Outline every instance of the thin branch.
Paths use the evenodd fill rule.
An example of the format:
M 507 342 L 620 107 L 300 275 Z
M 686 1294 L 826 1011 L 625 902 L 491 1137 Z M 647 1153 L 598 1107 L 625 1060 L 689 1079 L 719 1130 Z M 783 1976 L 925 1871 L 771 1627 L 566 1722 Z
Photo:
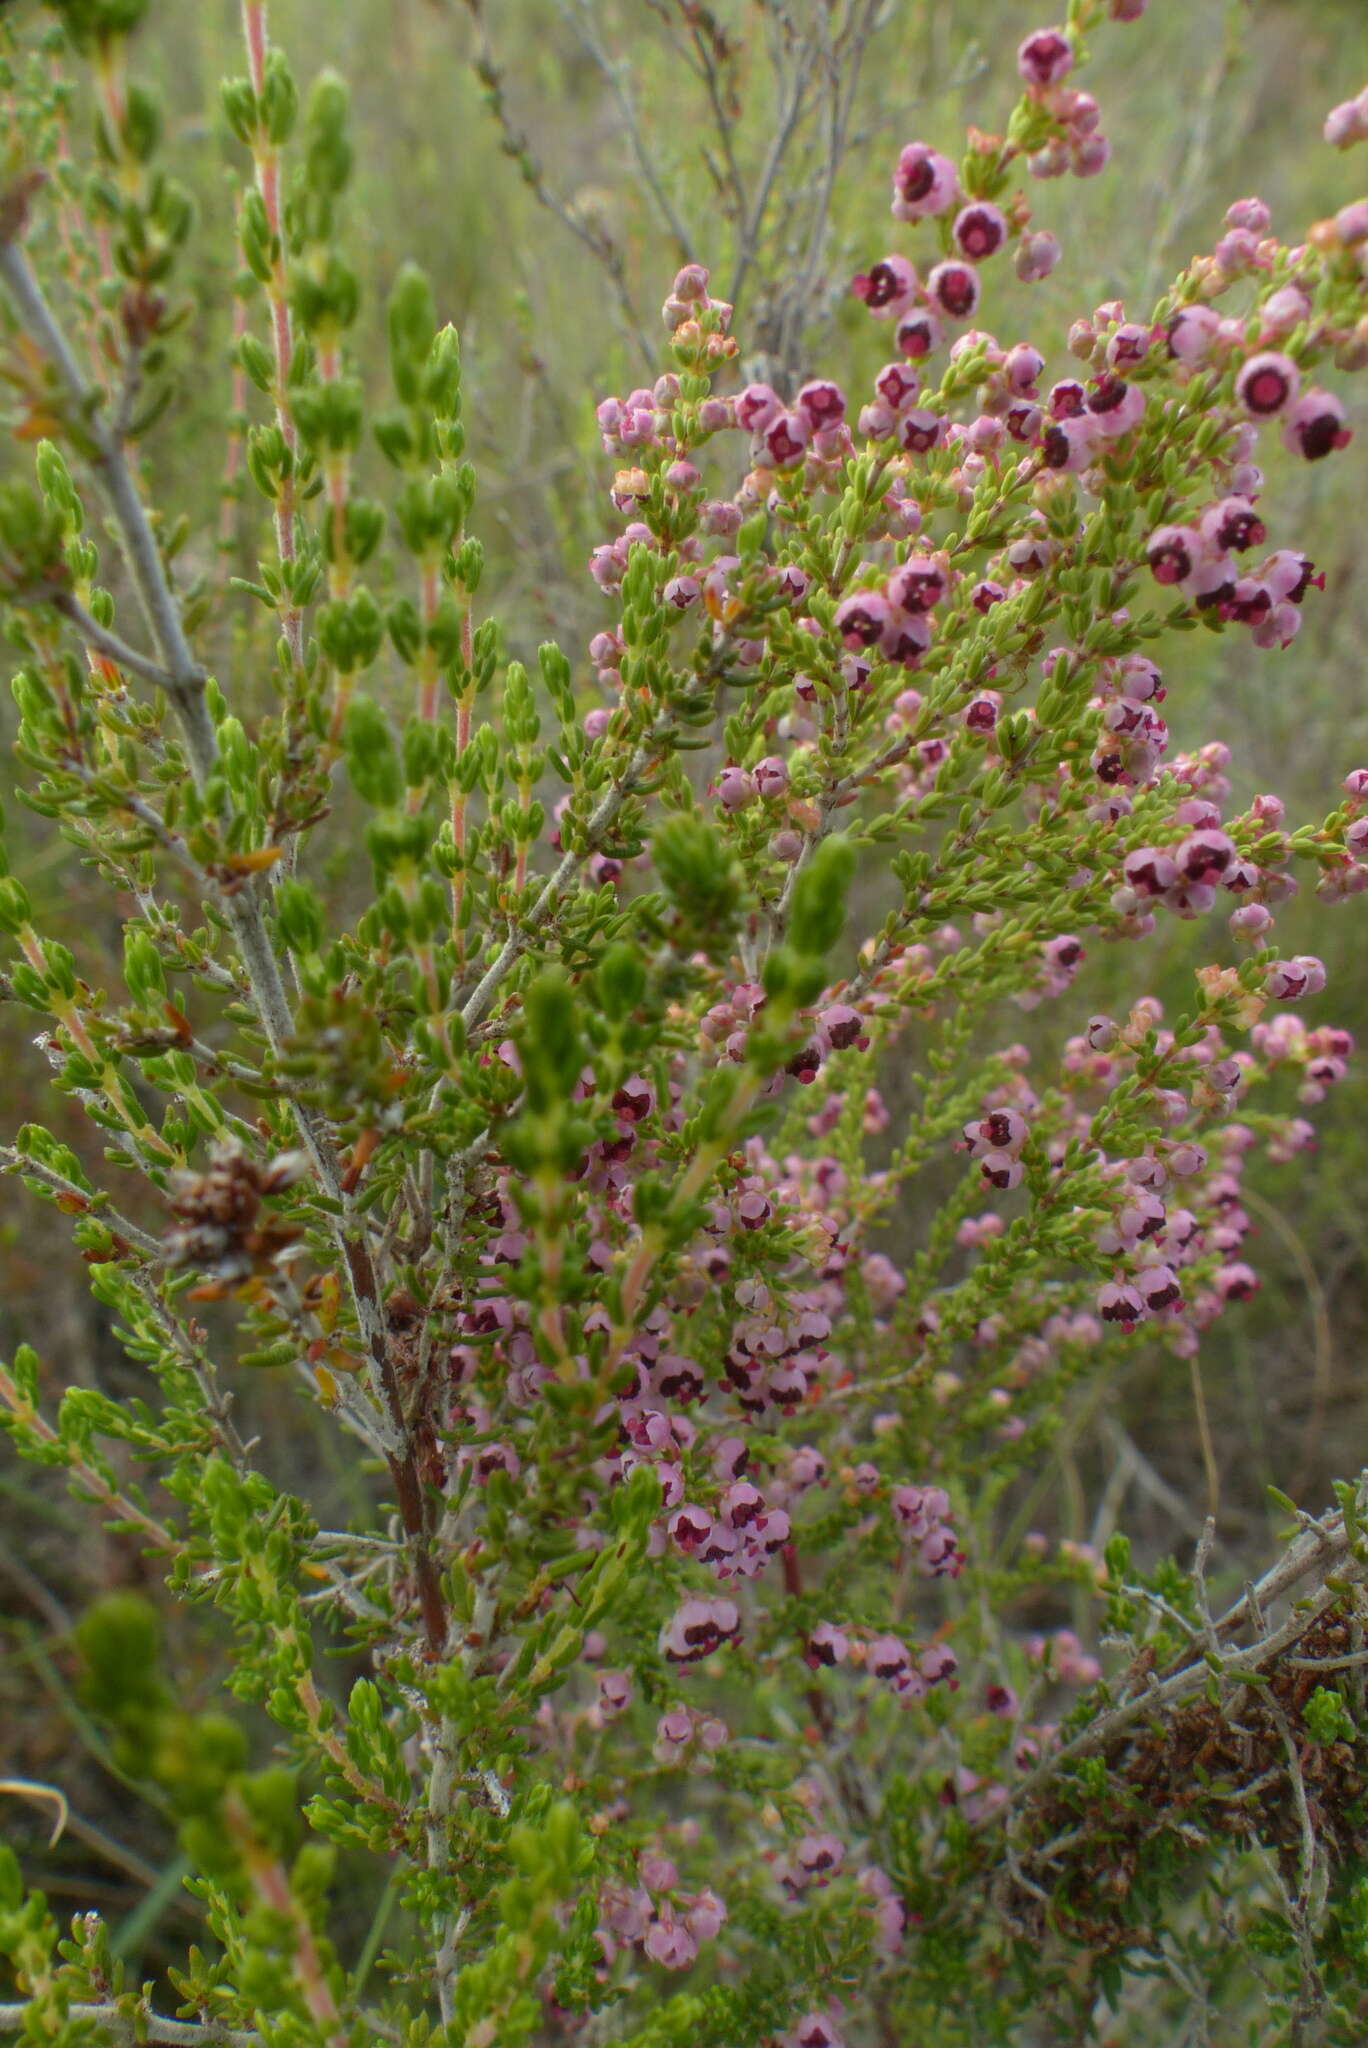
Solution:
M 546 882 L 527 917 L 511 933 L 460 1011 L 467 1033 L 487 1015 L 508 972 L 550 918 L 583 862 L 584 854 L 568 850 Z M 656 752 L 654 743 L 644 743 L 636 748 L 621 780 L 610 787 L 591 814 L 586 829 L 587 850 L 592 853 L 645 772 Z M 651 735 L 651 742 L 658 741 L 664 735 L 658 730 Z
M 71 591 L 57 590 L 50 597 L 54 608 L 71 623 L 85 643 L 120 667 L 173 694 L 177 686 L 175 680 L 158 661 L 134 648 L 111 630 L 102 626 Z
M 34 1180 L 66 1200 L 70 1212 L 90 1214 L 111 1228 L 131 1246 L 151 1258 L 160 1259 L 164 1253 L 160 1242 L 121 1214 L 102 1191 L 91 1192 L 44 1164 L 10 1146 L 0 1146 L 0 1173 L 15 1173 Z
M 65 2013 L 69 2021 L 101 2025 L 107 2042 L 136 2044 L 146 2042 L 166 2044 L 166 2048 L 203 2048 L 257 2048 L 263 2037 L 255 2031 L 234 2029 L 210 2020 L 203 2023 L 177 2021 L 157 2014 L 140 2005 L 129 2011 L 120 2004 L 71 2004 Z M 24 2029 L 30 2008 L 26 2003 L 0 2005 L 0 2033 L 18 2033 Z
M 482 11 L 482 0 L 465 0 L 479 45 L 473 67 L 484 89 L 489 108 L 501 135 L 503 150 L 517 165 L 523 179 L 541 206 L 586 248 L 604 268 L 617 296 L 625 329 L 634 341 L 647 369 L 654 375 L 659 351 L 642 326 L 618 248 L 609 234 L 599 234 L 551 189 L 525 135 L 515 126 L 505 101 L 502 70 L 495 61 Z
M 20 244 L 0 239 L 0 280 L 30 338 L 54 368 L 79 424 L 78 430 L 122 535 L 134 581 L 170 679 L 170 698 L 177 712 L 195 784 L 202 791 L 219 768 L 218 736 L 208 708 L 205 673 L 195 661 L 151 525 L 122 448 L 98 413 L 99 395 L 87 386 Z M 446 1613 L 439 1575 L 428 1548 L 428 1520 L 415 1449 L 406 1429 L 402 1398 L 388 1340 L 381 1284 L 366 1241 L 365 1226 L 343 1193 L 336 1153 L 325 1128 L 301 1102 L 293 1102 L 294 1116 L 323 1192 L 336 1211 L 331 1228 L 345 1268 L 366 1357 L 368 1382 L 414 1563 L 430 1648 L 439 1656 L 445 1643 Z M 293 1031 L 293 1012 L 258 898 L 250 886 L 227 897 L 224 908 L 250 984 L 259 1021 L 272 1051 L 278 1054 Z
M 588 0 L 574 0 L 575 25 L 581 43 L 609 87 L 619 111 L 638 169 L 667 231 L 673 240 L 681 262 L 690 262 L 693 256 L 693 239 L 671 201 L 643 135 L 634 102 L 623 80 L 624 64 L 612 60 L 599 38 Z M 562 19 L 570 19 L 569 0 L 555 0 Z

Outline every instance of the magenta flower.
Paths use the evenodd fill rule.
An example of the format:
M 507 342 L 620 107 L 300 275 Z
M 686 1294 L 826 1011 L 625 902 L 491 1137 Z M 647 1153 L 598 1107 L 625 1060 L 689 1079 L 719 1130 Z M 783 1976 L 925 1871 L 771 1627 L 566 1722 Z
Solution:
M 905 668 L 913 668 L 931 645 L 932 633 L 929 621 L 922 615 L 893 611 L 879 643 L 879 651 L 885 660 Z
M 740 1631 L 740 1616 L 734 1604 L 726 1600 L 686 1599 L 661 1635 L 661 1651 L 671 1661 L 681 1663 L 696 1662 L 710 1655 L 724 1643 L 736 1639 Z
M 852 281 L 851 291 L 865 303 L 871 313 L 883 317 L 890 317 L 908 305 L 917 289 L 917 276 L 912 264 L 900 254 L 890 254 L 875 264 L 867 274 L 859 274 Z
M 943 334 L 940 322 L 934 311 L 927 307 L 918 307 L 902 314 L 895 331 L 895 342 L 902 354 L 909 359 L 919 360 L 930 354 L 941 345 Z
M 882 1680 L 895 1683 L 908 1675 L 911 1669 L 911 1656 L 906 1646 L 897 1638 L 891 1635 L 879 1635 L 869 1642 L 866 1649 L 866 1667 L 872 1675 Z
M 978 306 L 980 294 L 980 283 L 977 271 L 970 262 L 949 259 L 936 265 L 927 276 L 926 285 L 928 296 L 941 311 L 953 319 L 962 320 L 970 318 Z
M 736 765 L 725 767 L 718 778 L 717 792 L 724 809 L 730 812 L 743 808 L 753 800 L 757 793 L 755 779 L 747 772 Z
M 1077 473 L 1087 468 L 1094 460 L 1099 431 L 1098 422 L 1089 414 L 1083 414 L 1050 421 L 1046 424 L 1041 441 L 1043 458 L 1047 468 L 1064 473 Z
M 1017 246 L 1014 261 L 1015 273 L 1022 282 L 1037 282 L 1048 276 L 1058 264 L 1062 251 L 1057 237 L 1049 231 L 1037 230 L 1023 235 Z
M 962 256 L 976 264 L 996 253 L 1007 240 L 1008 228 L 1006 217 L 997 206 L 985 201 L 976 201 L 964 207 L 955 218 L 952 233 Z
M 1236 377 L 1235 396 L 1249 414 L 1256 418 L 1274 417 L 1296 402 L 1301 376 L 1296 365 L 1289 357 L 1277 351 L 1262 351 L 1248 357 Z
M 916 614 L 930 611 L 945 597 L 947 586 L 946 570 L 930 556 L 915 555 L 892 572 L 886 586 L 887 599 L 896 610 Z
M 849 1643 L 846 1634 L 831 1623 L 821 1622 L 813 1629 L 808 1638 L 805 1653 L 806 1661 L 814 1668 L 821 1666 L 834 1666 L 845 1661 L 849 1652 Z
M 947 423 L 942 415 L 925 408 L 915 408 L 903 413 L 898 422 L 898 439 L 901 447 L 909 453 L 926 453 L 941 445 L 945 437 Z
M 1026 37 L 1017 50 L 1017 64 L 1020 75 L 1029 86 L 1041 88 L 1057 85 L 1068 73 L 1074 65 L 1074 51 L 1069 38 L 1059 30 L 1051 28 L 1039 30 Z
M 797 1867 L 795 1875 L 801 1874 L 804 1881 L 814 1880 L 823 1884 L 840 1866 L 844 1857 L 844 1846 L 834 1834 L 824 1832 L 803 1837 L 798 1843 L 793 1856 Z
M 1272 963 L 1267 971 L 1265 986 L 1267 992 L 1274 1000 L 1297 1001 L 1308 995 L 1319 993 L 1326 986 L 1326 973 L 1323 963 L 1313 956 L 1297 956 L 1292 961 Z
M 779 413 L 761 432 L 766 452 L 778 468 L 790 467 L 801 458 L 811 437 L 811 427 L 805 415 L 795 410 Z
M 1199 524 L 1201 533 L 1215 548 L 1240 552 L 1264 542 L 1267 530 L 1263 521 L 1246 498 L 1239 496 L 1229 496 L 1210 507 L 1202 514 Z
M 1105 376 L 1097 381 L 1087 398 L 1087 413 L 1093 419 L 1097 432 L 1106 439 L 1117 438 L 1135 428 L 1144 414 L 1146 402 L 1144 390 L 1139 384 L 1124 381 L 1117 376 Z
M 846 647 L 855 650 L 875 646 L 889 626 L 892 609 L 886 596 L 877 591 L 865 590 L 850 594 L 838 605 L 835 616 L 835 629 Z
M 813 432 L 826 431 L 838 425 L 844 419 L 846 408 L 846 397 L 840 386 L 830 380 L 813 380 L 803 385 L 797 394 L 796 407 L 807 419 Z
M 946 212 L 960 194 L 954 163 L 924 143 L 913 142 L 901 150 L 893 176 L 893 213 L 898 219 L 913 220 Z
M 1146 547 L 1147 560 L 1156 581 L 1169 586 L 1181 583 L 1190 577 L 1202 554 L 1200 535 L 1188 528 L 1173 524 L 1159 527 L 1151 536 Z
M 1201 303 L 1181 306 L 1169 319 L 1165 332 L 1171 356 L 1189 365 L 1196 364 L 1209 354 L 1219 332 L 1221 324 L 1220 317 L 1212 307 Z
M 1099 132 L 1086 135 L 1072 144 L 1069 161 L 1076 176 L 1087 178 L 1100 174 L 1110 160 L 1112 151 L 1109 139 Z
M 1282 437 L 1285 447 L 1309 460 L 1319 460 L 1348 445 L 1352 432 L 1345 424 L 1345 407 L 1336 395 L 1313 387 L 1305 392 L 1291 407 L 1283 426 Z
M 1128 1332 L 1145 1317 L 1146 1309 L 1142 1297 L 1134 1287 L 1122 1283 L 1110 1282 L 1101 1287 L 1096 1298 L 1098 1311 L 1104 1322 L 1115 1323 Z
M 1157 1314 L 1182 1305 L 1182 1289 L 1176 1274 L 1169 1265 L 1160 1264 L 1143 1268 L 1136 1275 L 1135 1287 L 1142 1298 L 1146 1314 Z
M 1187 881 L 1206 882 L 1218 880 L 1237 856 L 1233 841 L 1222 831 L 1207 829 L 1192 833 L 1175 849 L 1174 858 L 1179 871 Z
M 1345 149 L 1360 141 L 1368 140 L 1368 90 L 1356 98 L 1339 104 L 1330 111 L 1325 120 L 1323 131 L 1325 141 L 1335 148 Z
M 783 410 L 782 401 L 767 383 L 758 382 L 747 385 L 735 398 L 735 416 L 738 425 L 747 432 L 762 432 Z
M 893 414 L 915 401 L 921 382 L 920 374 L 906 362 L 894 362 L 884 366 L 874 380 L 874 387 L 879 397 Z

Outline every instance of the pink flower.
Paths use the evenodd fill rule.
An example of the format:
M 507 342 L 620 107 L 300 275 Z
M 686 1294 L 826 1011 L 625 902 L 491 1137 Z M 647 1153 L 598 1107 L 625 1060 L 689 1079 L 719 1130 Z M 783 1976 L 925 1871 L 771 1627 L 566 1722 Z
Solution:
M 830 380 L 813 380 L 803 385 L 797 395 L 797 409 L 804 414 L 814 432 L 830 430 L 844 419 L 846 407 L 845 395 L 840 386 Z
M 996 253 L 1004 244 L 1009 233 L 1006 218 L 998 207 L 982 200 L 965 206 L 956 217 L 952 230 L 956 244 L 964 257 L 976 263 Z
M 917 276 L 912 264 L 900 254 L 890 254 L 874 264 L 868 273 L 857 275 L 852 282 L 851 291 L 865 303 L 870 312 L 880 317 L 890 317 L 910 304 L 917 287 Z
M 964 320 L 971 317 L 978 305 L 980 294 L 980 283 L 977 271 L 971 262 L 949 259 L 936 265 L 927 276 L 926 285 L 928 296 L 941 312 L 956 320 Z
M 1074 51 L 1068 37 L 1057 29 L 1050 28 L 1037 31 L 1025 38 L 1018 48 L 1017 59 L 1019 73 L 1029 86 L 1048 87 L 1058 84 L 1074 66 Z
M 812 429 L 804 414 L 797 411 L 782 412 L 768 423 L 761 433 L 766 452 L 778 468 L 790 467 L 800 459 L 811 438 Z
M 1274 351 L 1261 351 L 1247 358 L 1236 377 L 1235 396 L 1252 417 L 1265 418 L 1275 416 L 1294 404 L 1298 394 L 1300 375 L 1296 365 L 1287 355 Z
M 690 1663 L 706 1658 L 726 1642 L 736 1639 L 740 1631 L 740 1618 L 736 1606 L 728 1600 L 705 1600 L 692 1598 L 685 1601 L 661 1633 L 661 1650 L 671 1662 Z
M 946 571 L 933 557 L 915 554 L 893 571 L 886 586 L 887 599 L 895 609 L 909 613 L 923 613 L 931 610 L 945 597 L 947 585 Z
M 885 366 L 875 378 L 874 385 L 878 396 L 893 414 L 914 401 L 919 391 L 921 380 L 919 373 L 905 362 L 894 362 Z
M 1036 282 L 1048 276 L 1058 264 L 1062 252 L 1056 235 L 1047 231 L 1034 231 L 1024 235 L 1018 244 L 1014 260 L 1015 272 L 1022 282 Z
M 1144 1301 L 1135 1288 L 1124 1284 L 1112 1282 L 1102 1286 L 1097 1295 L 1097 1309 L 1104 1321 L 1118 1324 L 1124 1330 L 1131 1330 L 1146 1314 Z
M 1285 447 L 1309 460 L 1318 460 L 1347 445 L 1351 438 L 1351 431 L 1345 424 L 1345 407 L 1336 395 L 1313 387 L 1305 392 L 1290 409 L 1284 422 L 1282 437 Z
M 746 432 L 762 432 L 783 410 L 782 402 L 770 386 L 764 383 L 751 383 L 740 392 L 735 401 L 735 414 L 738 425 Z
M 1170 353 L 1181 362 L 1191 365 L 1203 360 L 1210 351 L 1220 329 L 1220 316 L 1208 305 L 1196 303 L 1182 306 L 1170 317 L 1165 331 Z
M 893 179 L 893 215 L 904 220 L 914 220 L 946 211 L 959 195 L 958 177 L 953 163 L 924 143 L 915 142 L 904 147 L 899 156 Z
M 835 613 L 835 630 L 846 647 L 852 649 L 868 648 L 876 645 L 890 624 L 891 610 L 888 599 L 881 592 L 866 590 L 853 593 L 842 600 Z
M 943 337 L 941 325 L 936 313 L 928 307 L 917 307 L 902 314 L 895 331 L 895 343 L 905 357 L 916 360 L 923 358 L 940 346 Z
M 821 1622 L 813 1629 L 808 1638 L 805 1657 L 810 1667 L 833 1666 L 845 1661 L 849 1651 L 849 1643 L 845 1633 L 831 1623 Z
M 1164 585 L 1171 585 L 1183 582 L 1191 575 L 1202 554 L 1201 536 L 1189 528 L 1174 524 L 1157 528 L 1148 541 L 1146 551 L 1149 564 L 1156 581 Z

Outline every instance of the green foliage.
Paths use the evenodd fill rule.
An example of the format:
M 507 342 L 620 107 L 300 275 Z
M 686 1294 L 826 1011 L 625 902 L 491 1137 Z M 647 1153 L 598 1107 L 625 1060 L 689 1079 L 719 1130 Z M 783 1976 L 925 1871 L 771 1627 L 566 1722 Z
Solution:
M 1081 481 L 1013 448 L 975 470 L 958 439 L 907 456 L 869 436 L 730 464 L 717 397 L 845 355 L 851 401 L 886 348 L 830 286 L 872 247 L 833 174 L 917 77 L 949 89 L 934 10 L 906 9 L 906 42 L 854 117 L 875 11 L 655 9 L 622 60 L 596 38 L 612 7 L 574 14 L 641 175 L 629 233 L 554 191 L 475 8 L 467 53 L 520 194 L 398 263 L 406 210 L 448 203 L 421 145 L 386 190 L 370 102 L 383 79 L 386 129 L 477 111 L 438 62 L 396 63 L 405 35 L 430 59 L 445 10 L 335 13 L 314 55 L 364 58 L 305 87 L 247 0 L 248 70 L 219 99 L 236 201 L 236 255 L 198 112 L 137 76 L 220 34 L 138 3 L 65 0 L 2 47 L 21 174 L 0 218 L 12 472 L 0 486 L 0 557 L 27 804 L 84 861 L 119 943 L 33 873 L 0 878 L 5 998 L 42 1019 L 51 1127 L 25 1125 L 0 1161 L 69 1225 L 127 1381 L 61 1384 L 27 1346 L 0 1373 L 0 1421 L 20 1457 L 56 1472 L 174 1598 L 109 1593 L 76 1621 L 74 1712 L 176 1844 L 197 1938 L 135 1988 L 118 1932 L 82 1913 L 69 1941 L 0 1850 L 0 1942 L 25 2038 L 414 2043 L 481 2048 L 583 2032 L 645 2048 L 1043 2037 L 1170 2039 L 1203 2002 L 1350 2042 L 1363 1971 L 1363 1721 L 1354 1602 L 1365 1562 L 1356 1487 L 1263 1584 L 1309 1600 L 1289 1634 L 1258 1603 L 1213 1613 L 1205 1572 L 1040 1535 L 1032 1519 L 1132 1341 L 1107 1294 L 1173 1255 L 1194 1313 L 1151 1324 L 1181 1357 L 1238 1282 L 1238 1171 L 1251 1142 L 1287 1153 L 1338 1052 L 1266 1031 L 1271 946 L 1184 976 L 1166 1028 L 1129 967 L 1142 919 L 1125 856 L 1184 844 L 1220 763 L 1112 774 L 1116 663 L 1144 649 L 1216 679 L 1219 610 L 1147 581 L 1147 536 L 1234 486 L 1237 361 L 1269 286 L 1307 279 L 1317 322 L 1282 337 L 1306 374 L 1354 369 L 1362 268 L 1338 228 L 1267 256 L 1212 372 L 1185 382 L 1158 340 L 1134 373 L 1150 409 Z M 934 554 L 948 587 L 915 692 L 882 641 L 855 652 L 840 606 Z M 1356 796 L 1310 827 L 1232 807 L 1230 857 L 1292 887 L 1344 878 Z M 580 386 L 613 350 L 621 389 L 665 373 L 625 436 L 592 596 L 578 558 L 602 538 L 573 480 L 594 438 Z M 958 178 L 1026 223 L 1017 156 L 1061 144 L 1068 102 L 1030 94 L 969 145 Z M 1035 1011 L 1063 998 L 1084 932 L 1118 998 L 1042 1077 Z M 981 337 L 920 393 L 940 418 L 1000 418 L 995 344 Z M 548 208 L 583 258 L 511 284 L 527 201 Z M 1122 1221 L 1143 1189 L 1190 1183 L 1193 1249 Z M 680 271 L 657 363 L 637 293 L 705 246 L 727 300 Z M 1100 0 L 1073 0 L 1077 56 L 1115 65 Z M 1110 1633 L 1105 1672 L 1068 1630 L 1032 1641 L 1039 1613 Z M 680 96 L 697 88 L 720 126 L 702 172 Z M 592 274 L 615 323 L 563 316 Z M 226 354 L 234 273 L 233 407 L 202 368 Z M 1174 288 L 1189 303 L 1231 285 L 1195 264 Z M 490 317 L 450 324 L 477 279 Z M 1158 271 L 1133 301 L 1163 324 Z

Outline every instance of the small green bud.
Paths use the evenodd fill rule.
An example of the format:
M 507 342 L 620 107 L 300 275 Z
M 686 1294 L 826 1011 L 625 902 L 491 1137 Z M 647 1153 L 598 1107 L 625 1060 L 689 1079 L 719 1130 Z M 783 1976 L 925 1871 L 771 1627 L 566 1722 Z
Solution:
M 1302 1708 L 1303 1721 L 1317 1743 L 1325 1746 L 1340 1740 L 1351 1742 L 1356 1738 L 1357 1728 L 1341 1694 L 1332 1688 L 1317 1686 Z
M 432 723 L 414 716 L 407 722 L 403 737 L 403 757 L 406 784 L 410 788 L 418 788 L 427 783 L 436 771 L 438 760 L 438 747 L 436 730 Z
M 291 397 L 295 422 L 306 445 L 317 451 L 333 454 L 351 453 L 360 445 L 364 421 L 364 397 L 359 381 L 340 377 L 328 383 L 309 384 L 297 388 Z
M 285 53 L 274 44 L 267 52 L 260 104 L 260 115 L 267 142 L 277 149 L 288 141 L 293 131 L 298 110 L 298 91 Z
M 742 905 L 742 879 L 731 854 L 710 822 L 695 813 L 670 816 L 657 827 L 651 841 L 654 864 L 661 883 L 678 916 L 677 945 L 684 951 L 704 950 L 715 960 L 729 950 Z
M 387 629 L 396 651 L 403 662 L 411 665 L 417 660 L 422 644 L 422 626 L 417 608 L 411 599 L 401 598 L 390 606 L 386 619 Z
M 248 191 L 243 198 L 239 215 L 239 236 L 244 259 L 254 278 L 261 284 L 269 283 L 272 277 L 276 245 L 270 227 L 264 203 L 255 189 Z
M 415 453 L 415 444 L 411 423 L 403 412 L 382 412 L 373 417 L 372 426 L 376 441 L 386 459 L 395 467 L 403 468 L 412 460 Z
M 390 296 L 387 313 L 391 375 L 396 393 L 405 405 L 416 405 L 421 395 L 422 375 L 432 343 L 436 320 L 431 288 L 425 273 L 415 265 L 406 263 L 400 271 Z
M 159 103 L 152 91 L 135 81 L 129 85 L 126 92 L 123 140 L 128 153 L 138 162 L 147 164 L 160 144 L 162 133 L 162 117 Z
M 18 933 L 31 923 L 31 904 L 26 890 L 16 878 L 9 876 L 0 877 L 0 929 L 13 935 Z
M 232 133 L 239 142 L 249 146 L 256 131 L 257 121 L 256 101 L 249 79 L 240 77 L 223 81 L 220 92 L 221 107 Z
M 321 339 L 331 340 L 339 330 L 348 328 L 354 323 L 359 306 L 360 286 L 356 273 L 335 250 L 317 251 L 307 264 L 296 266 L 291 278 L 291 305 L 303 328 Z
M 318 76 L 310 90 L 305 113 L 304 150 L 304 176 L 311 190 L 321 199 L 329 201 L 343 190 L 351 174 L 353 155 L 347 133 L 349 94 L 345 81 L 335 72 L 325 71 Z
M 130 994 L 135 1000 L 145 1003 L 164 1000 L 167 992 L 164 967 L 156 948 L 148 934 L 134 925 L 126 930 L 124 944 L 124 979 Z
M 345 722 L 344 741 L 348 768 L 353 784 L 362 800 L 377 807 L 399 804 L 402 797 L 404 784 L 399 758 L 389 726 L 379 706 L 371 698 L 358 694 L 350 701 Z
M 386 519 L 385 508 L 373 499 L 353 498 L 346 505 L 345 536 L 348 555 L 353 562 L 359 565 L 370 559 L 384 538 Z M 330 521 L 328 527 L 328 546 L 332 546 Z
M 585 1061 L 586 1050 L 578 1028 L 576 1013 L 577 1001 L 568 977 L 558 969 L 544 971 L 529 987 L 524 998 L 524 1019 L 517 1041 L 522 1063 L 529 1112 L 541 1116 L 568 1103 Z
M 75 1642 L 83 1664 L 81 1695 L 92 1710 L 117 1725 L 140 1716 L 154 1716 L 166 1707 L 170 1698 L 161 1674 L 162 1636 L 157 1610 L 138 1593 L 123 1591 L 104 1596 L 87 1609 L 75 1628 Z
M 821 842 L 795 881 L 787 939 L 796 953 L 821 958 L 838 940 L 845 921 L 846 900 L 855 870 L 855 852 L 847 840 L 836 834 Z
M 431 345 L 423 382 L 425 399 L 435 418 L 453 422 L 459 417 L 461 397 L 461 362 L 459 336 L 454 326 L 448 324 L 437 333 Z
M 139 26 L 147 10 L 148 0 L 46 0 L 50 10 L 57 15 L 74 47 L 84 53 L 126 36 Z
M 277 884 L 274 899 L 276 917 L 281 936 L 293 952 L 308 955 L 321 951 L 324 935 L 324 918 L 323 907 L 313 889 L 306 883 L 286 877 Z
M 269 392 L 273 386 L 275 370 L 274 360 L 267 346 L 252 334 L 243 334 L 238 341 L 236 351 L 237 360 L 253 384 L 263 392 Z
M 482 543 L 474 536 L 469 536 L 462 543 L 455 557 L 455 575 L 468 595 L 473 596 L 478 590 L 484 566 L 484 551 Z

